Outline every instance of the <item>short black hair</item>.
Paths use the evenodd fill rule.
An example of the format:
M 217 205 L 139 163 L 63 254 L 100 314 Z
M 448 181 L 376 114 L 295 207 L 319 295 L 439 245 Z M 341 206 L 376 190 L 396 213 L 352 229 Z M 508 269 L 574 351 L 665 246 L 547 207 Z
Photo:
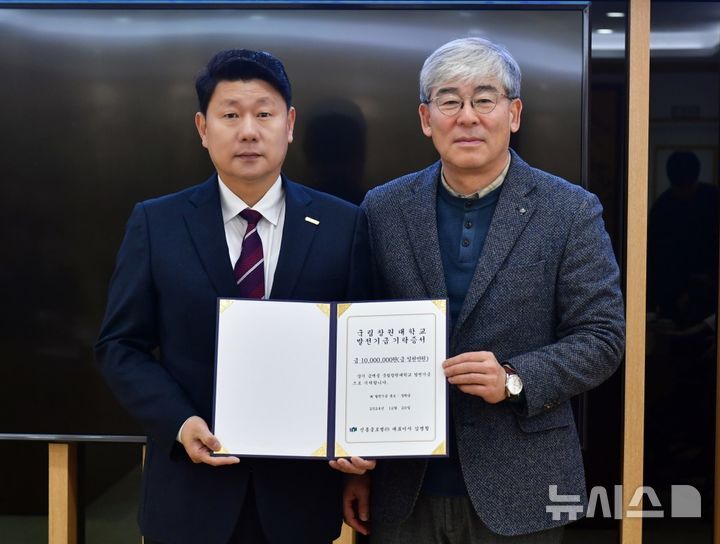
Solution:
M 701 166 L 700 161 L 696 154 L 691 151 L 674 151 L 667 160 L 666 167 L 666 172 L 671 185 L 682 186 L 691 184 L 698 180 L 700 173 Z
M 222 81 L 230 81 L 258 79 L 265 81 L 270 84 L 281 94 L 289 110 L 292 104 L 292 97 L 291 86 L 284 67 L 282 63 L 278 58 L 267 52 L 242 49 L 228 49 L 216 53 L 210 60 L 205 68 L 196 79 L 195 86 L 200 110 L 205 116 L 211 98 L 218 83 Z

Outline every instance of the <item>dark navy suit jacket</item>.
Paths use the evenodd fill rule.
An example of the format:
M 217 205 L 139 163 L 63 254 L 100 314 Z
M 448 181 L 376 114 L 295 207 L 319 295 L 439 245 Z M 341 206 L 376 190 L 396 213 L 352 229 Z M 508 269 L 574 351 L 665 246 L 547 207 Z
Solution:
M 324 462 L 268 459 L 243 459 L 239 465 L 216 467 L 191 462 L 175 435 L 188 416 L 198 415 L 211 423 L 216 324 L 216 298 L 238 296 L 224 231 L 217 176 L 178 193 L 140 203 L 132 211 L 110 286 L 107 309 L 95 354 L 107 382 L 126 409 L 142 423 L 148 438 L 139 521 L 144 535 L 153 540 L 175 544 L 187 543 L 226 544 L 238 518 L 251 475 L 260 516 L 270 542 L 327 542 L 339 535 L 341 519 L 341 477 Z M 270 298 L 318 301 L 347 300 L 352 294 L 352 285 L 361 285 L 366 243 L 364 214 L 356 206 L 282 178 L 287 206 L 282 244 Z M 305 220 L 306 216 L 320 221 L 318 226 Z M 267 395 L 273 395 L 273 384 L 267 383 Z

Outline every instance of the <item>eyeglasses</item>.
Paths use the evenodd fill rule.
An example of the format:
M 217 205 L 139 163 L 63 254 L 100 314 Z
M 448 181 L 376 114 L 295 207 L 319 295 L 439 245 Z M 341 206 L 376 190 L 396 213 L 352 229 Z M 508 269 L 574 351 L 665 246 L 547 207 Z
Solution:
M 496 107 L 500 97 L 505 97 L 512 101 L 516 98 L 497 92 L 489 91 L 483 91 L 475 94 L 470 98 L 470 102 L 474 111 L 481 114 L 490 114 Z M 434 102 L 440 112 L 447 116 L 451 117 L 457 115 L 463 107 L 465 103 L 465 99 L 455 94 L 449 93 L 444 93 L 424 102 L 427 104 Z

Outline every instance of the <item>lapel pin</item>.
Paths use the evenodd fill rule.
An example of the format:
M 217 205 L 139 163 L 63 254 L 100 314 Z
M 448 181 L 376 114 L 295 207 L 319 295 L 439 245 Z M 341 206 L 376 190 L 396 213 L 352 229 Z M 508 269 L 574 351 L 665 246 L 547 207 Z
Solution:
M 518 210 L 521 215 L 524 215 L 525 214 L 527 210 L 526 209 L 521 207 L 522 208 L 518 208 L 520 209 Z
M 319 225 L 320 223 L 319 221 L 315 219 L 308 216 L 306 216 L 304 220 L 314 225 Z

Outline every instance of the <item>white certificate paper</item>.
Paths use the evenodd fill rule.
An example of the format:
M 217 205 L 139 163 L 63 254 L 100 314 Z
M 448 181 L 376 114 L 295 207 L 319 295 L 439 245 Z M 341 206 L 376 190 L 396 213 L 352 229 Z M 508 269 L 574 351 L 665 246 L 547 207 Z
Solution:
M 446 357 L 447 307 L 445 300 L 371 302 L 351 304 L 218 299 L 218 312 L 214 415 L 213 428 L 223 447 L 218 453 L 246 456 L 315 458 L 325 459 L 345 456 L 384 457 L 445 456 L 447 431 L 447 385 L 441 366 Z
M 336 448 L 345 456 L 377 457 L 394 456 L 426 456 L 446 454 L 447 415 L 446 380 L 441 366 L 446 357 L 446 301 L 399 301 L 353 304 L 337 318 L 337 357 L 335 435 Z

